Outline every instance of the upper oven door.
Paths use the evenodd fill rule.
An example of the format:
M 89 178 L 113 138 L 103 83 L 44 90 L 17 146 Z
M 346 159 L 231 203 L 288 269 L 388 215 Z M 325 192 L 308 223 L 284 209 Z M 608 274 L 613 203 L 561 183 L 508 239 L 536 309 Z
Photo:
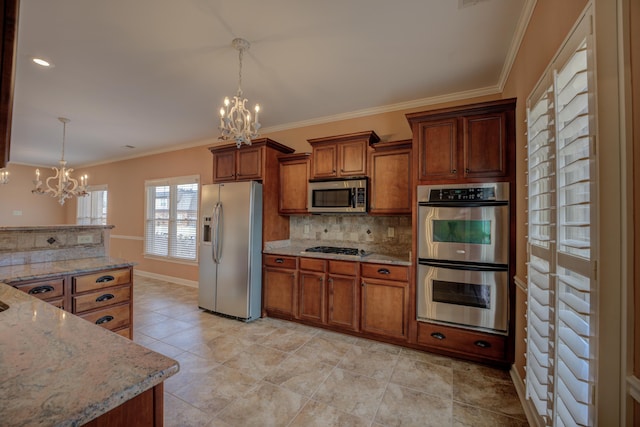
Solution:
M 418 257 L 422 259 L 442 260 L 498 264 L 508 264 L 509 248 L 509 208 L 507 202 L 495 202 L 486 204 L 476 203 L 469 203 L 468 205 L 439 203 L 433 205 L 427 202 L 420 202 L 418 208 Z

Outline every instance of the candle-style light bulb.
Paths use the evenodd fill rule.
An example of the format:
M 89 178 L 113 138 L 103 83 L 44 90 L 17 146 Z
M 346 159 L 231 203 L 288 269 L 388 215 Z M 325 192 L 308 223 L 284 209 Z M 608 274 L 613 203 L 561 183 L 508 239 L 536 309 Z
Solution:
M 39 169 L 36 169 L 35 174 L 36 172 L 36 180 L 38 180 L 39 182 L 40 178 L 40 173 Z
M 260 110 L 260 106 L 257 104 L 256 103 L 255 110 L 255 123 L 258 123 L 258 114 Z

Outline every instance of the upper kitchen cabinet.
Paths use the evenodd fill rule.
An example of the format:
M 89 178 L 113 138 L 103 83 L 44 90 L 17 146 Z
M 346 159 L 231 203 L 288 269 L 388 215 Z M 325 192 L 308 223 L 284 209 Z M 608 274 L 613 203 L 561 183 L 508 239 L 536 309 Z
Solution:
M 513 159 L 515 155 L 515 114 L 516 98 L 410 114 L 406 116 L 412 128 L 414 149 L 417 153 L 417 165 L 418 183 L 425 184 L 435 181 L 442 182 L 480 182 L 489 178 L 493 180 L 508 180 L 513 171 Z
M 356 133 L 327 137 L 312 139 L 307 140 L 312 147 L 312 179 L 325 179 L 356 176 L 364 176 L 367 172 L 367 163 L 368 147 L 380 140 L 377 134 L 373 131 L 365 131 Z
M 373 215 L 410 215 L 412 211 L 411 182 L 411 166 L 412 140 L 404 140 L 400 141 L 388 142 L 375 144 L 370 154 L 369 163 L 370 170 L 369 174 L 370 180 L 370 206 L 369 213 Z
M 233 181 L 260 180 L 264 179 L 265 174 L 271 169 L 277 170 L 277 155 L 292 153 L 294 150 L 273 140 L 267 138 L 255 139 L 250 146 L 243 145 L 238 149 L 235 143 L 217 146 L 209 148 L 213 156 L 213 183 Z
M 308 182 L 310 171 L 310 153 L 294 153 L 296 154 L 282 155 L 278 157 L 279 163 L 279 214 L 302 214 L 307 213 Z

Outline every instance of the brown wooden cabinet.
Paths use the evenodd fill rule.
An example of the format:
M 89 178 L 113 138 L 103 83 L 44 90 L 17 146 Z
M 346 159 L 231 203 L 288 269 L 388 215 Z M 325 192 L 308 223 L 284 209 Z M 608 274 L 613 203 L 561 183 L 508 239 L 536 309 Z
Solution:
M 279 163 L 279 214 L 302 214 L 307 213 L 308 192 L 307 193 L 310 170 L 310 153 L 302 153 L 298 154 L 282 155 L 278 157 Z
M 361 132 L 335 136 L 311 139 L 308 140 L 312 147 L 312 179 L 326 179 L 343 177 L 362 176 L 366 175 L 367 171 L 367 159 L 369 146 L 379 141 L 379 138 L 374 131 Z
M 220 149 L 211 149 L 213 157 L 213 182 L 220 182 L 258 180 L 262 179 L 262 157 L 263 147 L 246 146 L 239 149 L 233 144 Z
M 404 340 L 408 338 L 409 284 L 409 272 L 407 267 L 401 266 L 378 264 L 361 263 L 361 331 L 369 333 Z
M 9 160 L 13 102 L 13 91 L 16 63 L 19 7 L 19 0 L 3 0 L 0 4 L 0 31 L 2 34 L 2 43 L 0 51 L 1 55 L 0 60 L 0 129 L 3 129 L 0 133 L 0 168 L 6 167 Z
M 66 295 L 65 276 L 55 277 L 45 279 L 13 283 L 9 283 L 18 289 L 62 309 L 68 311 L 68 304 L 65 303 Z
M 462 182 L 477 182 L 489 179 L 507 180 L 512 173 L 515 150 L 515 99 L 507 99 L 464 106 L 407 114 L 407 118 L 412 127 L 414 149 L 417 153 L 417 174 L 419 183 L 427 183 L 435 181 Z
M 325 275 L 327 264 L 327 260 L 300 257 L 299 260 L 298 285 L 299 303 L 299 312 L 298 317 L 301 319 L 322 324 L 326 323 L 326 288 Z
M 348 261 L 330 260 L 329 263 L 327 285 L 328 298 L 327 311 L 327 324 L 334 327 L 355 331 L 359 331 L 359 300 L 360 298 L 358 278 L 358 263 Z
M 412 140 L 405 140 L 401 141 L 389 142 L 375 144 L 371 153 L 369 162 L 370 170 L 370 202 L 369 215 L 410 215 L 412 211 L 411 174 L 411 148 Z
M 99 270 L 87 274 L 77 275 L 66 275 L 36 280 L 26 281 L 8 282 L 13 286 L 40 299 L 121 335 L 131 339 L 133 335 L 132 272 L 132 266 L 123 268 Z
M 264 267 L 263 276 L 263 307 L 265 312 L 269 315 L 274 315 L 278 317 L 293 318 L 297 316 L 297 290 L 298 286 L 297 279 L 297 258 L 284 256 L 270 255 L 263 255 L 263 262 Z

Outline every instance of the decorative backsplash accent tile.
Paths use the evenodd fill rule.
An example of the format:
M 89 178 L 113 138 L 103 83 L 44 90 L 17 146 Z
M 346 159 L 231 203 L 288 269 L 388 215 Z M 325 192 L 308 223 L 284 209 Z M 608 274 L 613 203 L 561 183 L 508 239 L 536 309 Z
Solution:
M 404 216 L 394 216 L 384 217 L 361 215 L 313 215 L 309 216 L 290 216 L 290 240 L 302 245 L 313 246 L 324 246 L 355 247 L 366 251 L 403 256 L 407 255 L 411 249 L 412 233 L 411 218 Z
M 108 243 L 111 226 L 84 226 L 62 225 L 60 226 L 23 227 L 0 227 L 0 266 L 4 266 L 87 258 L 107 256 L 108 252 Z

